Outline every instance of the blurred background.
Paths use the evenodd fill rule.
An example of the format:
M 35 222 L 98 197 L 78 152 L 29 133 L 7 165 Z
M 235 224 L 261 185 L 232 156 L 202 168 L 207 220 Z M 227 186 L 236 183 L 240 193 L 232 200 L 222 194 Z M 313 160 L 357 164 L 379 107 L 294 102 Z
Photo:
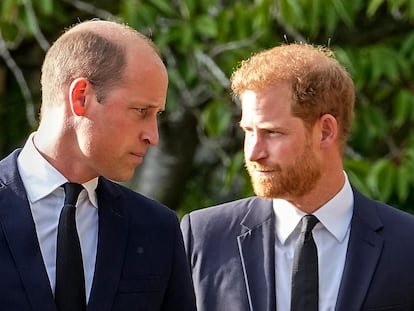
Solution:
M 160 118 L 160 144 L 149 151 L 128 187 L 161 201 L 180 215 L 195 209 L 243 197 L 252 194 L 249 179 L 244 169 L 242 149 L 243 134 L 238 125 L 240 114 L 239 108 L 232 98 L 229 86 L 229 76 L 242 60 L 257 52 L 284 42 L 304 42 L 328 46 L 334 50 L 337 58 L 350 71 L 356 87 L 356 116 L 345 156 L 345 167 L 352 184 L 369 196 L 414 214 L 414 71 L 414 0 L 148 0 L 110 0 L 88 1 L 64 0 L 0 0 L 0 157 L 4 156 L 15 148 L 23 145 L 27 135 L 37 127 L 40 102 L 40 70 L 45 51 L 67 26 L 92 18 L 122 21 L 150 37 L 158 47 L 168 70 L 170 80 L 166 111 Z

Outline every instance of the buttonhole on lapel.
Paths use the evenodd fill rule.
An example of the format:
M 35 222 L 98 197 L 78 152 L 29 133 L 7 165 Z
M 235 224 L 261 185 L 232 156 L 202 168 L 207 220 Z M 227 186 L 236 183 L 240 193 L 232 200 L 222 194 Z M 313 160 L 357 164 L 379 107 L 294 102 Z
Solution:
M 140 246 L 138 246 L 136 250 L 136 253 L 139 254 L 143 254 L 144 252 L 144 248 Z

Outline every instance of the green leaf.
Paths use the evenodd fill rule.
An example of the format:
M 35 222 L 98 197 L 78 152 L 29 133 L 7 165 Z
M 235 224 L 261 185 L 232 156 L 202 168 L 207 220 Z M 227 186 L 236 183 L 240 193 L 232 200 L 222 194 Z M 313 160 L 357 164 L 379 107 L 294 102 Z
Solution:
M 394 126 L 398 128 L 402 126 L 406 122 L 411 118 L 412 112 L 414 109 L 414 95 L 406 90 L 402 90 L 398 92 L 398 93 L 393 102 L 393 116 L 392 121 Z
M 335 6 L 328 6 L 325 8 L 325 12 L 324 17 L 326 30 L 327 34 L 332 35 L 334 32 L 337 25 L 339 21 L 339 17 L 341 17 L 337 14 Z M 331 1 L 334 3 L 338 3 L 340 1 Z
M 412 54 L 412 52 L 414 48 L 414 33 L 413 33 L 406 37 L 402 43 L 400 51 L 401 51 L 401 54 L 405 55 Z M 412 2 L 414 2 L 413 0 Z
M 368 17 L 373 17 L 377 11 L 380 6 L 384 3 L 384 0 L 370 0 L 367 7 L 367 13 Z
M 339 47 L 335 47 L 334 49 L 336 58 L 341 64 L 347 68 L 348 72 L 352 75 L 356 72 L 353 61 L 351 59 L 350 55 L 350 51 L 347 51 Z
M 288 24 L 292 25 L 293 26 L 297 26 L 300 30 L 305 22 L 305 18 L 302 7 L 301 6 L 299 1 L 295 0 L 282 0 L 278 2 L 279 4 L 279 11 L 281 15 L 283 20 Z
M 370 197 L 372 196 L 372 191 L 371 193 L 369 186 L 368 188 L 362 176 L 357 175 L 355 172 L 351 171 L 348 170 L 347 173 L 350 183 L 356 188 L 360 191 L 366 195 Z
M 177 1 L 179 9 L 180 15 L 181 15 L 183 19 L 187 20 L 191 17 L 193 12 L 195 12 L 196 5 L 196 1 L 198 0 L 183 0 L 181 1 Z
M 340 16 L 342 21 L 349 27 L 353 27 L 353 19 L 350 14 L 350 9 L 355 10 L 354 8 L 350 8 L 349 5 L 352 4 L 352 1 L 343 1 L 331 0 L 331 6 L 335 8 L 335 12 L 334 13 L 333 11 L 331 15 L 336 16 Z M 338 23 L 335 23 L 335 27 L 336 25 Z
M 14 42 L 19 38 L 20 30 L 15 23 L 11 23 L 6 21 L 0 21 L 0 28 L 2 36 L 6 43 L 13 42 Z
M 371 72 L 370 83 L 373 84 L 377 84 L 380 79 L 383 75 L 384 71 L 383 67 L 384 61 L 382 53 L 377 49 L 370 49 L 369 51 L 369 55 L 370 59 L 369 60 L 371 63 Z
M 393 191 L 394 185 L 395 168 L 393 166 L 388 160 L 384 159 L 380 159 L 374 163 L 370 172 L 367 178 L 367 182 L 369 187 L 374 190 L 377 198 L 381 200 L 386 202 L 390 197 Z
M 233 157 L 228 166 L 227 165 L 225 180 L 224 179 L 224 184 L 226 188 L 229 188 L 231 184 L 234 179 L 243 168 L 244 164 L 244 154 L 242 150 L 236 152 Z
M 228 106 L 222 104 L 217 102 L 212 102 L 203 110 L 202 115 L 202 119 L 208 135 L 214 136 L 218 136 L 223 134 L 230 124 L 231 112 Z
M 238 17 L 233 20 L 233 34 L 237 38 L 242 40 L 248 37 L 252 34 L 251 29 L 251 13 L 247 8 L 246 10 L 246 6 L 241 3 L 236 3 L 234 6 L 233 10 L 234 12 L 234 16 Z
M 16 14 L 16 13 L 19 9 L 19 5 L 13 0 L 4 0 L 1 2 L 0 11 L 0 18 L 1 16 L 0 22 L 2 23 L 6 21 L 10 22 L 15 20 Z
M 234 17 L 233 11 L 229 9 L 225 9 L 221 11 L 221 12 L 218 16 L 216 20 L 217 20 L 217 26 L 220 30 L 218 33 L 217 38 L 218 42 L 225 42 L 228 40 L 230 32 L 232 31 L 232 21 Z
M 361 119 L 363 120 L 364 128 L 366 132 L 371 134 L 376 137 L 384 137 L 388 130 L 389 124 L 388 119 L 385 115 L 385 112 L 378 107 L 375 107 L 374 105 L 370 105 L 361 110 Z
M 321 26 L 320 22 L 321 22 L 320 16 L 322 15 L 321 10 L 323 9 L 324 5 L 323 3 L 320 3 L 320 0 L 314 0 L 310 1 L 311 5 L 310 4 L 308 15 L 309 13 L 309 26 L 308 24 L 310 34 L 314 36 L 315 35 L 317 34 Z
M 366 161 L 347 158 L 344 161 L 344 168 L 346 172 L 351 183 L 359 190 L 368 196 L 372 196 L 372 193 L 365 179 L 371 167 L 370 163 Z
M 173 7 L 171 6 L 171 2 L 162 0 L 150 0 L 150 3 L 156 7 L 158 12 L 159 13 L 164 15 L 167 16 L 175 15 L 175 11 Z
M 392 49 L 388 48 L 384 48 L 381 52 L 382 52 L 382 64 L 384 64 L 384 76 L 390 80 L 392 82 L 397 82 L 400 78 L 400 72 L 401 64 L 400 57 L 396 51 Z
M 396 189 L 396 191 L 398 198 L 400 202 L 405 202 L 410 192 L 410 187 L 413 180 L 412 176 L 412 172 L 409 168 L 402 166 L 401 166 L 397 168 Z
M 218 32 L 217 23 L 215 19 L 212 16 L 205 14 L 204 15 L 198 16 L 196 20 L 195 21 L 195 27 L 197 32 L 202 35 L 208 37 L 213 38 L 217 37 Z
M 53 0 L 37 0 L 33 2 L 33 5 L 38 8 L 42 12 L 46 15 L 50 15 L 53 14 Z
M 414 1 L 412 0 L 408 0 L 407 6 L 408 8 L 407 10 L 408 18 L 412 20 L 414 17 Z
M 194 33 L 193 28 L 189 25 L 187 21 L 183 21 L 183 22 L 171 29 L 170 36 L 170 42 L 174 42 L 174 46 L 178 46 L 177 47 L 181 53 L 188 53 L 189 50 L 191 50 L 194 44 Z

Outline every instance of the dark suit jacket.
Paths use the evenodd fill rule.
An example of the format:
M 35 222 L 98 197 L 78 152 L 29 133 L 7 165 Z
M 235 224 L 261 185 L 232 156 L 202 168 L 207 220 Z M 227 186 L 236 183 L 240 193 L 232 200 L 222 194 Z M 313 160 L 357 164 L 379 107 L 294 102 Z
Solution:
M 181 223 L 184 239 L 191 268 L 199 311 L 276 311 L 275 276 L 274 263 L 275 259 L 275 225 L 272 201 L 251 197 L 210 208 L 199 210 L 185 216 Z M 354 189 L 354 207 L 347 255 L 335 311 L 380 310 L 414 310 L 414 217 L 394 208 L 367 198 Z
M 158 203 L 101 177 L 97 189 L 99 223 L 98 244 L 95 273 L 87 311 L 112 311 L 195 310 L 194 294 L 178 221 L 175 213 Z M 11 311 L 57 311 L 36 234 L 34 223 L 24 188 L 16 166 L 17 150 L 0 162 L 0 310 Z

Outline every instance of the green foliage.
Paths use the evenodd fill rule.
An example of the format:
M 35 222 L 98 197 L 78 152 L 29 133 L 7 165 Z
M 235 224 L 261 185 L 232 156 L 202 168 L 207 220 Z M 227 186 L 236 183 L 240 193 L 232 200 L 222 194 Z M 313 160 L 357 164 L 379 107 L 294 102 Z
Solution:
M 359 8 L 361 1 L 355 0 L 344 1 L 330 0 L 314 0 L 310 1 L 306 0 L 281 0 L 277 2 L 281 17 L 286 24 L 295 28 L 300 31 L 306 31 L 312 38 L 322 32 L 328 35 L 333 34 L 338 24 L 342 22 L 348 27 L 352 27 L 354 22 L 355 14 Z
M 0 4 L 0 29 L 12 55 L 27 76 L 29 69 L 39 71 L 21 60 L 29 59 L 29 52 L 37 54 L 43 33 L 51 42 L 67 25 L 92 17 L 103 17 L 103 12 L 118 18 L 151 37 L 157 45 L 169 71 L 170 82 L 167 105 L 168 115 L 175 118 L 188 112 L 197 119 L 198 124 L 194 129 L 200 141 L 193 159 L 186 159 L 192 170 L 185 187 L 179 207 L 181 212 L 252 194 L 250 182 L 243 166 L 242 133 L 238 127 L 239 111 L 236 104 L 232 102 L 229 86 L 229 77 L 239 62 L 255 52 L 277 45 L 283 41 L 305 41 L 317 44 L 330 45 L 339 61 L 347 67 L 355 83 L 356 89 L 355 119 L 344 160 L 345 169 L 352 183 L 369 196 L 392 204 L 407 211 L 414 212 L 414 135 L 411 130 L 414 126 L 414 41 L 414 0 L 344 0 L 228 0 L 224 1 L 194 0 L 167 1 L 163 0 L 146 0 L 94 1 L 86 11 L 79 10 L 78 1 L 39 0 L 35 1 L 3 0 Z M 15 120 L 17 137 L 7 139 L 3 137 L 0 141 L 16 140 L 2 146 L 4 152 L 19 141 L 29 127 L 20 126 L 24 116 L 23 101 L 15 80 L 10 73 L 5 83 L 13 96 L 1 95 L 0 118 Z M 7 99 L 7 106 L 21 105 L 13 110 L 18 115 L 12 115 L 4 103 Z M 0 72 L 6 68 L 5 63 L 0 63 Z M 11 137 L 3 133 L 9 128 L 3 128 L 1 136 Z M 179 136 L 166 139 L 179 140 Z M 32 87 L 33 94 L 40 92 Z
M 228 127 L 231 117 L 231 112 L 226 105 L 223 105 L 219 102 L 213 102 L 206 106 L 202 114 L 202 118 L 201 119 L 206 126 L 206 131 L 208 136 L 216 136 L 223 135 Z

